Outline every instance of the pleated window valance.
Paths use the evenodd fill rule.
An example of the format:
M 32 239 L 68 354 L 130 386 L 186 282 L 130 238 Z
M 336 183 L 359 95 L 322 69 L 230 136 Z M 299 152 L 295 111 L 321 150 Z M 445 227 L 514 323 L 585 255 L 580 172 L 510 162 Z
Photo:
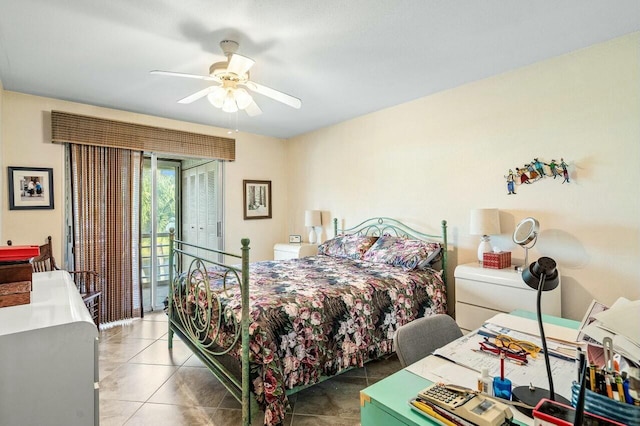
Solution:
M 235 140 L 233 139 L 144 125 L 98 118 L 58 111 L 52 111 L 52 143 L 71 143 L 85 145 L 101 146 L 151 152 L 175 154 L 196 157 L 235 161 Z

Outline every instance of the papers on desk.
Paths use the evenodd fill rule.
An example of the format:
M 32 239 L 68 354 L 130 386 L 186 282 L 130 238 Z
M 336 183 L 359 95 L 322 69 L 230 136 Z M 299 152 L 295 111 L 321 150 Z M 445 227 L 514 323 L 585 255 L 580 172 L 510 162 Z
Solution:
M 613 342 L 613 350 L 636 364 L 640 364 L 640 320 L 640 300 L 632 301 L 624 298 L 620 298 L 608 309 L 594 301 L 587 312 L 583 321 L 581 329 L 581 333 L 587 336 L 597 343 L 601 345 L 605 337 L 610 337 Z
M 533 336 L 539 336 L 539 327 L 537 321 L 526 318 L 505 314 L 499 314 L 487 321 L 491 324 L 499 325 L 508 329 L 524 333 Z M 574 330 L 566 327 L 545 323 L 544 329 L 547 340 L 553 340 L 575 346 L 578 338 L 578 330 Z
M 482 368 L 487 368 L 490 376 L 498 376 L 500 372 L 500 364 L 499 357 L 483 352 L 478 351 L 480 342 L 484 340 L 484 336 L 478 333 L 506 334 L 517 340 L 527 340 L 540 346 L 540 340 L 531 335 L 511 329 L 513 325 L 519 326 L 528 322 L 516 321 L 522 318 L 504 314 L 492 318 L 479 331 L 473 332 L 435 351 L 434 354 L 479 373 Z M 510 362 L 505 362 L 505 374 L 512 382 L 514 386 L 528 386 L 531 382 L 535 387 L 548 388 L 548 382 L 544 358 L 540 353 L 536 358 L 528 357 L 527 365 L 520 365 Z M 569 399 L 571 398 L 571 386 L 577 375 L 573 357 L 565 357 L 561 358 L 550 356 L 550 363 L 556 392 Z M 561 346 L 575 355 L 575 347 L 566 347 L 559 343 L 549 342 L 550 354 L 552 348 Z M 476 374 L 470 372 L 471 381 L 475 382 Z M 568 339 L 567 334 L 560 333 L 563 339 Z M 413 373 L 429 378 L 417 371 Z M 448 383 L 457 383 L 449 378 Z M 537 323 L 533 321 L 536 326 L 537 331 Z

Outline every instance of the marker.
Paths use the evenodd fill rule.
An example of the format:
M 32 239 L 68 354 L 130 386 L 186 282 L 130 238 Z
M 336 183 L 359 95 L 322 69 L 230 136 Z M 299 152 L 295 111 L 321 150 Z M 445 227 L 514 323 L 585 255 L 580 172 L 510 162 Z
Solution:
M 625 402 L 625 398 L 622 379 L 619 375 L 616 375 L 615 381 L 617 386 L 618 396 L 619 401 L 624 403 Z
M 444 409 L 436 405 L 424 400 L 420 398 L 417 398 L 416 401 L 423 403 L 429 406 L 437 413 L 448 419 L 454 423 L 458 426 L 475 426 L 475 424 L 468 421 L 460 417 L 455 414 Z
M 627 375 L 627 373 L 628 372 L 624 371 L 620 374 L 622 374 L 623 388 L 624 392 L 624 396 L 626 403 L 631 404 L 635 403 L 634 402 L 629 391 L 630 384 Z
M 438 420 L 447 426 L 457 426 L 456 424 L 437 413 L 429 406 L 416 400 L 412 400 L 411 403 L 416 408 L 430 416 Z
M 611 383 L 610 374 L 606 374 L 605 377 L 606 388 L 607 396 L 612 399 L 613 399 L 613 393 Z
M 595 392 L 596 390 L 596 385 L 595 372 L 596 368 L 593 364 L 589 366 L 590 380 L 590 386 L 592 391 Z

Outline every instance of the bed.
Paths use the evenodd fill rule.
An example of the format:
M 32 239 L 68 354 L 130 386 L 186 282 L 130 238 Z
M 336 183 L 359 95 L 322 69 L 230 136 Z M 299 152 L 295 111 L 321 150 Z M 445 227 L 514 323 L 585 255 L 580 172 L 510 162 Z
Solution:
M 390 218 L 373 218 L 347 229 L 338 229 L 338 221 L 334 220 L 334 238 L 320 245 L 317 256 L 277 261 L 249 263 L 250 241 L 242 238 L 240 255 L 200 247 L 175 239 L 172 231 L 170 248 L 169 349 L 175 333 L 192 350 L 242 405 L 243 424 L 247 426 L 260 410 L 264 412 L 264 424 L 268 426 L 280 424 L 288 405 L 288 395 L 370 361 L 393 353 L 393 335 L 398 327 L 419 317 L 446 312 L 446 268 L 447 244 L 446 221 L 441 222 L 441 235 L 424 234 Z

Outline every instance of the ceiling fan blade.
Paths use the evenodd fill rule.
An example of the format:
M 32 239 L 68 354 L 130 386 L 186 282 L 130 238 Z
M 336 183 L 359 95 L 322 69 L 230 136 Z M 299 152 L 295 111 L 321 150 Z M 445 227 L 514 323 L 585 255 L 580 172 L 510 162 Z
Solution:
M 262 110 L 259 107 L 255 102 L 252 102 L 244 109 L 247 114 L 252 117 L 255 116 L 262 114 Z
M 302 104 L 300 99 L 276 90 L 256 83 L 251 81 L 247 81 L 244 85 L 251 90 L 255 92 L 271 98 L 294 108 L 300 109 Z
M 209 81 L 213 81 L 220 82 L 221 80 L 216 76 L 197 75 L 195 74 L 182 73 L 166 71 L 156 70 L 152 70 L 154 71 L 150 71 L 151 74 L 160 75 L 172 76 L 177 77 L 197 79 Z
M 178 103 L 184 104 L 188 104 L 208 95 L 216 86 L 210 86 L 184 98 L 179 100 Z
M 227 68 L 227 71 L 235 74 L 239 76 L 246 74 L 253 65 L 254 65 L 255 61 L 247 57 L 237 54 L 233 54 L 229 60 L 229 64 Z

